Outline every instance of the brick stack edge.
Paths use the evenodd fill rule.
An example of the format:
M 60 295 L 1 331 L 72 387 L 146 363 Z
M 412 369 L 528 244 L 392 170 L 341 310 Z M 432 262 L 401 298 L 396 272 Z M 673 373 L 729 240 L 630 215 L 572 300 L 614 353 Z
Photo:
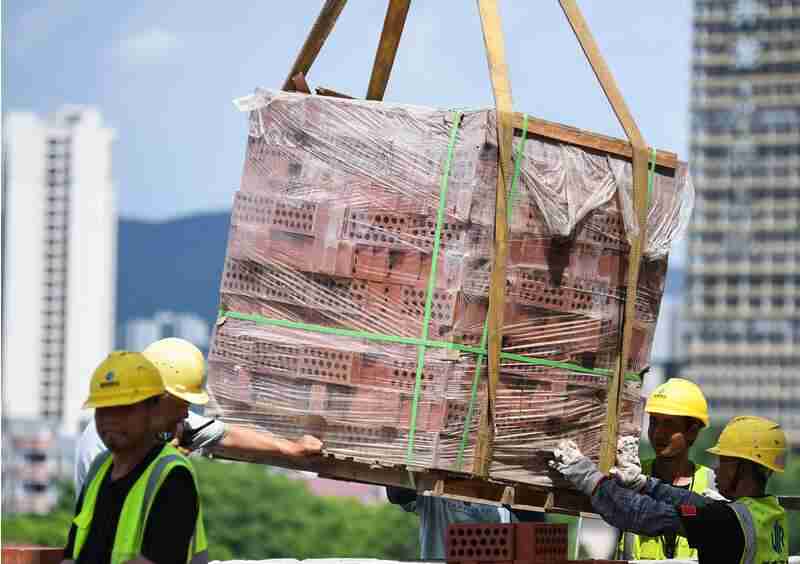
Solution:
M 464 524 L 452 525 L 448 527 L 446 542 L 446 564 L 560 564 L 590 562 L 597 564 L 623 562 L 615 560 L 568 560 L 568 526 L 564 524 L 517 523 L 513 524 Z
M 252 109 L 241 188 L 235 196 L 219 302 L 224 310 L 326 327 L 417 338 L 421 335 L 442 174 L 453 116 L 444 110 L 262 91 Z M 510 226 L 503 350 L 515 354 L 579 364 L 589 368 L 611 368 L 620 333 L 628 254 L 620 192 L 630 195 L 630 163 L 607 155 L 532 137 L 526 143 Z M 209 357 L 209 384 L 218 414 L 227 421 L 252 425 L 292 439 L 308 432 L 322 437 L 329 453 L 364 461 L 403 465 L 406 459 L 417 355 L 415 346 L 284 328 L 229 318 L 216 326 Z M 495 113 L 484 110 L 463 113 L 450 173 L 428 339 L 472 345 L 479 344 L 488 308 L 497 170 Z M 545 460 L 559 438 L 574 438 L 589 456 L 597 457 L 605 410 L 606 377 L 504 360 L 497 397 L 497 430 L 491 472 L 494 477 L 550 485 Z M 434 347 L 426 349 L 412 463 L 419 467 L 455 470 L 476 367 L 476 355 Z M 662 256 L 643 258 L 629 371 L 638 371 L 647 365 L 668 262 Z M 648 248 L 663 247 L 675 231 L 689 182 L 684 165 L 675 172 L 657 173 L 651 204 Z M 641 415 L 640 383 L 625 383 L 620 431 L 639 435 Z M 460 470 L 470 472 L 485 384 L 481 382 Z
M 5 564 L 58 564 L 64 559 L 63 548 L 54 548 L 31 546 L 3 546 L 1 551 L 2 555 L 0 559 Z

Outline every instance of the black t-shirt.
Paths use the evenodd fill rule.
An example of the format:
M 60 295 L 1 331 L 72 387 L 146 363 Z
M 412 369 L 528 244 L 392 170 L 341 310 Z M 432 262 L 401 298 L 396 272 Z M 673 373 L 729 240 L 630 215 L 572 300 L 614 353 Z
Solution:
M 179 467 L 171 470 L 156 494 L 145 527 L 141 555 L 158 564 L 185 562 L 198 514 L 198 494 L 190 472 L 185 468 Z M 118 523 L 124 502 L 132 487 L 165 446 L 160 443 L 150 451 L 140 464 L 124 477 L 112 481 L 110 468 L 101 483 L 89 532 L 76 564 L 105 564 L 110 561 Z M 75 540 L 76 527 L 73 523 L 70 529 L 64 555 L 71 558 Z M 83 502 L 83 491 L 76 505 L 76 515 L 80 513 Z
M 698 550 L 698 558 L 700 563 L 708 562 L 721 563 L 739 563 L 745 549 L 745 540 L 743 531 L 734 510 L 728 503 L 719 501 L 711 501 L 702 505 L 680 505 L 678 508 L 689 545 Z

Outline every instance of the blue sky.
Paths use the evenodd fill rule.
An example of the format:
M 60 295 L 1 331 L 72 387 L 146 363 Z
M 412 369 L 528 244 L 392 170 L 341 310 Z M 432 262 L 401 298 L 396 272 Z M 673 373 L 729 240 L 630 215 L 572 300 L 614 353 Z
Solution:
M 230 207 L 242 168 L 246 121 L 230 101 L 251 91 L 257 86 L 279 88 L 323 0 L 296 0 L 292 2 L 105 2 L 54 0 L 7 0 L 2 3 L 2 111 L 28 110 L 47 114 L 65 103 L 98 105 L 108 123 L 117 130 L 112 168 L 121 216 L 156 220 Z M 580 5 L 649 144 L 679 152 L 685 160 L 687 150 L 691 0 L 660 2 L 583 0 Z M 536 116 L 618 136 L 624 136 L 555 0 L 507 0 L 501 3 L 515 108 Z M 471 1 L 414 0 L 386 96 L 389 101 L 441 107 L 493 105 L 476 3 Z M 312 86 L 324 86 L 362 97 L 365 92 L 387 2 L 380 0 L 350 0 L 308 78 Z

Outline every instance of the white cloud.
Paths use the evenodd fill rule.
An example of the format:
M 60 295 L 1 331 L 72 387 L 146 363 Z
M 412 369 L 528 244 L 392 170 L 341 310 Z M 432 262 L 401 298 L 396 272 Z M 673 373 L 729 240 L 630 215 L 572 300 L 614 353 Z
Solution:
M 119 41 L 114 50 L 117 56 L 130 63 L 150 63 L 163 61 L 182 46 L 181 40 L 173 33 L 157 27 L 153 27 L 132 35 Z

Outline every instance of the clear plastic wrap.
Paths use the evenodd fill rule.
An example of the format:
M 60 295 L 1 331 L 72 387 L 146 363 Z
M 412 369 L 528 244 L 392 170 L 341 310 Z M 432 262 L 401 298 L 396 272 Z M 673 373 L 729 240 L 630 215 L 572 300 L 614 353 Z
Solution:
M 227 421 L 259 427 L 290 438 L 309 433 L 321 436 L 329 454 L 370 462 L 470 472 L 485 391 L 486 360 L 480 346 L 487 313 L 497 173 L 496 123 L 493 111 L 454 112 L 415 107 L 261 91 L 238 104 L 250 113 L 250 131 L 241 188 L 235 198 L 221 288 L 220 315 L 209 357 L 209 385 L 217 412 Z M 531 136 L 525 144 L 511 211 L 502 366 L 496 404 L 496 430 L 491 475 L 521 482 L 551 484 L 545 461 L 554 444 L 563 437 L 575 438 L 591 456 L 597 456 L 605 409 L 605 389 L 619 343 L 624 305 L 628 246 L 617 194 L 626 169 L 607 156 Z M 629 370 L 636 373 L 647 364 L 666 272 L 662 249 L 678 230 L 689 187 L 685 174 L 670 177 L 657 173 L 650 242 L 655 260 L 643 260 Z M 641 416 L 640 384 L 633 380 L 625 384 L 621 425 L 624 432 L 639 435 Z M 435 265 L 427 328 L 425 324 L 427 288 Z M 443 212 L 437 256 L 434 252 L 438 211 Z M 418 354 L 424 341 L 424 361 L 416 389 Z M 480 362 L 482 376 L 476 380 L 476 365 Z

